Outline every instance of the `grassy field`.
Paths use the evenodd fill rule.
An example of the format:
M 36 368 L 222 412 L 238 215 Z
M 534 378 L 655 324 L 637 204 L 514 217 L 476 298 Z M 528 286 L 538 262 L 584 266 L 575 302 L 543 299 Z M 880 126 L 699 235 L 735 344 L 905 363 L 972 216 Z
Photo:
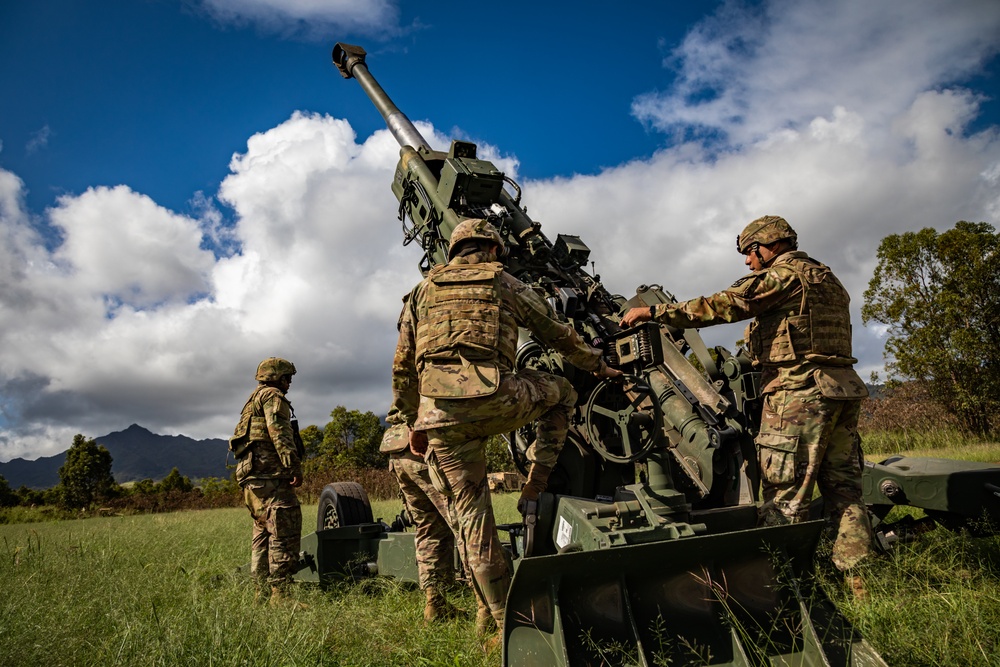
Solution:
M 250 523 L 243 508 L 0 525 L 0 580 L 5 594 L 0 599 L 0 665 L 164 665 L 349 665 L 495 666 L 500 664 L 500 653 L 485 654 L 475 639 L 471 620 L 450 622 L 427 630 L 421 623 L 422 594 L 383 578 L 326 592 L 302 586 L 295 593 L 306 609 L 285 610 L 253 605 L 254 588 L 234 570 L 248 560 Z M 862 570 L 870 596 L 864 601 L 855 600 L 839 577 L 825 566 L 827 554 L 817 554 L 818 574 L 826 593 L 892 665 L 1000 665 L 1000 537 L 975 539 L 938 529 L 899 549 L 893 556 L 877 558 Z M 496 496 L 499 522 L 514 521 L 516 513 L 513 494 Z M 396 502 L 377 502 L 374 515 L 389 519 L 399 510 Z M 316 507 L 304 507 L 305 532 L 312 532 Z M 471 610 L 475 603 L 466 593 L 457 601 Z
M 429 632 L 422 625 L 422 594 L 384 578 L 326 593 L 303 585 L 295 593 L 309 608 L 291 611 L 253 605 L 254 589 L 235 569 L 249 559 L 250 522 L 245 509 L 224 509 L 0 526 L 0 576 L 5 594 L 0 599 L 0 666 L 113 665 L 360 665 L 498 665 L 500 655 L 486 656 L 475 638 L 471 621 L 446 623 Z M 390 518 L 399 511 L 395 502 L 374 503 L 375 515 Z M 506 521 L 517 515 L 512 496 L 497 498 Z M 304 507 L 305 532 L 313 532 L 316 507 Z M 473 610 L 475 601 L 467 595 L 456 601 Z

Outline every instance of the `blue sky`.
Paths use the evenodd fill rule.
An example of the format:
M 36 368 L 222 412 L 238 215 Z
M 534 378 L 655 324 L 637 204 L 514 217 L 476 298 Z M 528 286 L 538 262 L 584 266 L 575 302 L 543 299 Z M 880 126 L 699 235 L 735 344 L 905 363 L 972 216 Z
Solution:
M 700 10 L 661 11 L 659 2 L 635 2 L 595 20 L 604 3 L 505 3 L 502 10 L 478 10 L 463 2 L 440 8 L 410 2 L 386 12 L 386 22 L 364 30 L 340 29 L 335 23 L 291 35 L 281 18 L 225 20 L 199 4 L 149 0 L 46 1 L 4 4 L 0 12 L 0 56 L 7 65 L 0 74 L 0 85 L 10 92 L 1 117 L 2 164 L 27 182 L 29 207 L 40 211 L 62 193 L 78 193 L 94 185 L 126 184 L 174 211 L 185 212 L 196 190 L 211 196 L 227 173 L 230 155 L 245 150 L 247 137 L 281 123 L 298 109 L 348 118 L 361 136 L 382 128 L 381 117 L 369 112 L 367 99 L 356 85 L 344 84 L 329 60 L 334 41 L 360 41 L 371 53 L 371 70 L 385 81 L 398 105 L 416 119 L 428 119 L 446 131 L 458 127 L 521 158 L 523 176 L 534 178 L 596 172 L 602 167 L 649 155 L 665 142 L 630 115 L 632 98 L 655 87 L 669 87 L 673 74 L 661 62 L 689 24 L 717 3 L 691 3 Z
M 522 183 L 529 211 L 548 231 L 583 235 L 610 290 L 629 295 L 639 283 L 660 283 L 682 299 L 722 289 L 745 271 L 731 241 L 746 222 L 762 214 L 782 214 L 798 229 L 803 248 L 832 266 L 854 295 L 856 352 L 863 375 L 881 369 L 883 328 L 861 326 L 858 312 L 882 236 L 932 226 L 942 230 L 962 219 L 1000 223 L 1000 86 L 997 79 L 1000 5 L 994 1 L 875 3 L 859 0 L 668 3 L 440 3 L 279 0 L 41 0 L 0 3 L 0 446 L 0 460 L 53 454 L 67 448 L 75 432 L 97 436 L 137 422 L 157 432 L 227 437 L 260 358 L 277 354 L 293 359 L 301 370 L 290 395 L 303 424 L 324 423 L 334 405 L 382 413 L 388 406 L 388 377 L 400 297 L 417 279 L 415 248 L 400 248 L 390 180 L 398 149 L 356 82 L 343 80 L 329 61 L 336 40 L 364 45 L 372 73 L 434 145 L 469 138 Z M 732 346 L 740 326 L 704 332 L 710 343 Z

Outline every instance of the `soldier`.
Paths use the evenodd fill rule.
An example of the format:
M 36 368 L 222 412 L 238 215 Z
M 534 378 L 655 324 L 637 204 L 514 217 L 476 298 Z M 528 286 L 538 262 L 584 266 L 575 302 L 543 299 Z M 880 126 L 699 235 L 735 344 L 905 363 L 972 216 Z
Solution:
M 754 366 L 760 368 L 764 406 L 757 442 L 762 483 L 761 521 L 766 525 L 807 520 L 814 489 L 818 486 L 836 532 L 832 560 L 839 570 L 848 570 L 872 552 L 872 529 L 862 497 L 861 443 L 857 428 L 862 400 L 869 392 L 853 368 L 848 292 L 828 267 L 797 250 L 797 234 L 782 217 L 766 215 L 751 222 L 737 238 L 737 248 L 752 272 L 717 294 L 678 303 L 630 309 L 621 320 L 624 327 L 652 319 L 678 328 L 692 328 L 756 318 L 747 328 L 745 337 Z
M 423 455 L 415 454 L 409 446 L 409 429 L 395 410 L 391 410 L 387 420 L 391 426 L 385 432 L 380 450 L 389 456 L 389 467 L 396 477 L 404 504 L 415 527 L 415 546 L 420 588 L 425 592 L 426 600 L 424 615 L 425 623 L 462 616 L 464 612 L 448 602 L 445 592 L 455 586 L 454 556 L 456 543 L 454 526 L 446 497 L 434 487 Z
M 518 504 L 521 510 L 545 489 L 550 472 L 563 445 L 577 396 L 567 379 L 535 370 L 513 371 L 519 325 L 564 355 L 569 363 L 607 378 L 621 373 L 606 366 L 598 349 L 590 347 L 572 327 L 557 320 L 548 303 L 529 287 L 504 271 L 498 259 L 505 246 L 497 230 L 485 220 L 471 219 L 459 223 L 452 233 L 447 265 L 437 266 L 412 290 L 403 314 L 393 368 L 393 406 L 410 428 L 410 448 L 416 453 L 425 453 L 435 485 L 447 495 L 457 528 L 464 570 L 472 577 L 478 604 L 476 627 L 480 635 L 489 632 L 494 621 L 501 628 L 510 574 L 506 555 L 498 538 L 486 476 L 485 439 L 536 421 L 536 438 L 526 455 L 532 466 Z
M 251 571 L 255 578 L 260 596 L 265 582 L 271 586 L 271 604 L 277 604 L 284 600 L 298 561 L 302 522 L 301 508 L 294 489 L 302 484 L 301 458 L 304 451 L 295 425 L 293 408 L 285 395 L 297 370 L 292 363 L 284 359 L 272 357 L 260 362 L 256 375 L 259 384 L 244 406 L 240 420 L 230 441 L 230 448 L 237 457 L 236 480 L 243 490 L 245 503 L 253 520 Z

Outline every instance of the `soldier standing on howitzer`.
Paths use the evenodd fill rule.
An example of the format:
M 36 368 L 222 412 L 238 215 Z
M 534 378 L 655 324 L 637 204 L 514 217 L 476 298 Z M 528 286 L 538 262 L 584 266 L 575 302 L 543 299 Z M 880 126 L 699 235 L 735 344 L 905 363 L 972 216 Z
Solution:
M 245 503 L 253 520 L 251 571 L 258 589 L 258 600 L 266 591 L 265 585 L 270 584 L 270 602 L 275 605 L 287 599 L 287 589 L 295 572 L 299 557 L 302 522 L 301 507 L 294 488 L 300 486 L 303 480 L 301 462 L 304 452 L 291 404 L 286 397 L 296 368 L 289 360 L 272 357 L 260 362 L 256 374 L 258 386 L 246 402 L 229 447 L 237 457 L 236 480 L 243 490 Z
M 754 366 L 760 368 L 764 405 L 757 442 L 762 485 L 761 522 L 766 525 L 807 520 L 814 489 L 818 486 L 836 534 L 831 558 L 838 569 L 847 571 L 872 552 L 872 528 L 862 496 L 862 450 L 857 428 L 862 400 L 869 392 L 853 368 L 848 292 L 828 267 L 797 250 L 797 234 L 781 216 L 765 216 L 752 221 L 737 238 L 737 248 L 752 272 L 719 293 L 682 302 L 630 309 L 621 320 L 624 327 L 651 320 L 681 328 L 693 328 L 757 318 L 747 328 L 745 338 Z M 855 592 L 860 594 L 860 581 L 854 580 Z
M 412 290 L 400 322 L 399 339 L 393 365 L 393 406 L 410 428 L 410 447 L 417 454 L 424 452 L 435 484 L 446 495 L 458 529 L 458 540 L 465 571 L 472 576 L 478 604 L 476 627 L 481 636 L 502 625 L 510 574 L 507 559 L 497 533 L 486 476 L 485 439 L 536 421 L 536 439 L 526 454 L 532 465 L 518 505 L 523 513 L 526 502 L 538 500 L 563 445 L 577 396 L 567 379 L 531 369 L 513 372 L 519 325 L 564 355 L 569 363 L 603 377 L 619 376 L 621 372 L 607 367 L 598 349 L 590 347 L 572 327 L 557 320 L 548 303 L 529 287 L 504 271 L 499 259 L 505 247 L 497 230 L 485 220 L 471 219 L 458 223 L 451 236 L 448 264 L 437 266 Z
M 457 533 L 447 497 L 434 487 L 425 458 L 413 452 L 409 444 L 409 429 L 397 411 L 391 409 L 387 419 L 390 425 L 384 434 L 380 451 L 389 455 L 389 467 L 396 478 L 404 505 L 415 528 L 415 546 L 419 585 L 426 597 L 424 616 L 425 623 L 467 615 L 447 600 L 446 592 L 456 586 L 454 559 Z

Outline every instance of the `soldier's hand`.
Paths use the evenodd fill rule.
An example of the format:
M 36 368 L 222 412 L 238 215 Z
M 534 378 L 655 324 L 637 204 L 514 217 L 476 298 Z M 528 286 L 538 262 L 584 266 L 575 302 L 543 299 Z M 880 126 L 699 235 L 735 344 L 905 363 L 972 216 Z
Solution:
M 424 431 L 418 431 L 410 430 L 409 435 L 409 445 L 411 450 L 414 454 L 422 456 L 426 453 L 428 445 L 427 433 Z
M 632 308 L 624 314 L 620 322 L 623 327 L 630 327 L 642 322 L 648 321 L 652 319 L 651 309 L 648 307 L 642 307 L 640 308 Z
M 292 481 L 291 479 L 290 485 L 293 487 L 300 487 L 302 484 L 303 480 L 301 476 L 293 476 Z
M 593 371 L 593 375 L 601 379 L 613 379 L 621 377 L 625 374 L 621 371 L 609 366 L 602 360 L 599 368 Z

